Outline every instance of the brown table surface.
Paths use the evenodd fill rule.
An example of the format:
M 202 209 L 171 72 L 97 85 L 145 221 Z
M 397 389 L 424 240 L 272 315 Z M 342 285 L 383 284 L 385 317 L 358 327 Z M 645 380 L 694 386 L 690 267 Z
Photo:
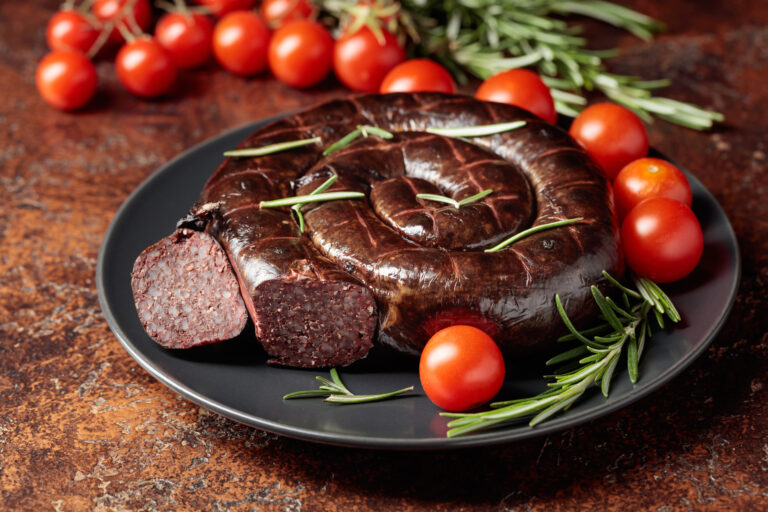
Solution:
M 34 68 L 45 52 L 44 27 L 55 1 L 0 2 L 0 385 L 0 510 L 213 510 L 620 510 L 768 510 L 768 296 L 768 200 L 768 139 L 768 9 L 763 1 L 627 2 L 668 23 L 669 32 L 648 44 L 614 30 L 589 26 L 601 46 L 620 45 L 626 55 L 613 70 L 674 79 L 669 95 L 723 111 L 728 123 L 704 134 L 657 121 L 649 129 L 651 144 L 694 172 L 724 207 L 737 233 L 743 260 L 743 275 L 737 300 L 724 329 L 703 356 L 666 387 L 619 412 L 562 433 L 508 445 L 446 452 L 384 452 L 326 446 L 285 438 L 234 423 L 191 404 L 152 378 L 125 352 L 109 329 L 98 305 L 94 274 L 101 239 L 119 205 L 152 171 L 189 146 L 243 123 L 346 94 L 334 81 L 308 92 L 293 91 L 265 75 L 244 81 L 211 66 L 184 76 L 184 89 L 163 101 L 139 101 L 120 89 L 109 61 L 99 62 L 100 92 L 91 106 L 76 115 L 61 113 L 46 106 L 34 90 Z

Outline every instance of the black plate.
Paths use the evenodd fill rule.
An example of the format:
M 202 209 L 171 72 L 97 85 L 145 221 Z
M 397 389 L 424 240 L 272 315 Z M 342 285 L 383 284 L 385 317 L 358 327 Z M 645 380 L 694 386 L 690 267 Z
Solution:
M 415 384 L 413 396 L 383 402 L 338 407 L 315 399 L 283 401 L 281 397 L 288 392 L 316 387 L 315 375 L 327 374 L 323 371 L 274 368 L 265 364 L 266 356 L 250 334 L 222 344 L 185 351 L 171 351 L 160 348 L 144 332 L 137 317 L 130 286 L 130 273 L 135 258 L 144 248 L 172 231 L 176 221 L 195 202 L 205 181 L 222 159 L 222 152 L 235 147 L 247 135 L 270 120 L 244 126 L 197 145 L 163 166 L 138 187 L 119 209 L 104 238 L 98 259 L 97 280 L 100 302 L 109 325 L 129 354 L 154 377 L 191 401 L 241 423 L 291 437 L 337 445 L 395 449 L 439 449 L 492 444 L 530 438 L 572 427 L 620 409 L 657 389 L 680 372 L 705 350 L 722 326 L 734 300 L 740 273 L 740 262 L 735 235 L 721 207 L 697 179 L 687 172 L 694 196 L 693 208 L 703 226 L 705 245 L 702 261 L 694 272 L 683 281 L 665 287 L 682 314 L 683 322 L 672 330 L 656 334 L 648 346 L 640 365 L 641 375 L 637 385 L 631 385 L 625 371 L 617 371 L 609 399 L 605 398 L 594 388 L 568 411 L 532 429 L 524 421 L 490 431 L 449 439 L 445 435 L 447 421 L 423 393 L 418 382 L 417 361 L 377 348 L 366 359 L 341 371 L 345 383 L 356 393 L 384 392 Z M 541 375 L 546 372 L 540 360 L 508 366 L 506 383 L 499 396 L 506 399 L 543 391 Z

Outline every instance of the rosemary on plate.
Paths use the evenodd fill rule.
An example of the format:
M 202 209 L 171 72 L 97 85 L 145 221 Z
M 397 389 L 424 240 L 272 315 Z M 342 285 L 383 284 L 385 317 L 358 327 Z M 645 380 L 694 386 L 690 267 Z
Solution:
M 547 366 L 562 365 L 549 377 L 555 381 L 548 383 L 549 390 L 532 397 L 492 403 L 490 411 L 475 413 L 441 413 L 442 416 L 454 418 L 449 423 L 448 437 L 453 437 L 488 428 L 516 419 L 533 415 L 528 424 L 533 427 L 560 411 L 567 410 L 594 383 L 598 383 L 604 396 L 608 396 L 612 377 L 624 353 L 626 357 L 627 370 L 631 382 L 635 383 L 640 375 L 638 365 L 647 340 L 652 334 L 652 324 L 659 328 L 664 328 L 664 317 L 673 322 L 679 322 L 680 316 L 669 298 L 656 283 L 644 278 L 634 278 L 635 290 L 623 285 L 605 271 L 603 275 L 621 293 L 619 303 L 606 296 L 595 286 L 590 287 L 593 297 L 600 311 L 602 323 L 590 329 L 581 332 L 576 329 L 564 310 L 560 296 L 555 294 L 556 307 L 570 333 L 557 341 L 578 341 L 579 345 L 564 352 L 547 361 Z
M 448 204 L 459 210 L 463 206 L 465 206 L 477 202 L 493 193 L 493 189 L 487 189 L 458 201 L 449 197 L 435 194 L 423 193 L 416 194 L 416 198 Z
M 314 137 L 312 138 L 281 142 L 258 147 L 240 149 L 225 151 L 222 155 L 230 157 L 254 157 L 267 155 L 306 146 L 321 143 L 321 137 Z
M 379 401 L 394 397 L 414 390 L 414 386 L 411 386 L 390 392 L 378 394 L 354 394 L 344 385 L 339 376 L 337 370 L 334 368 L 330 370 L 331 381 L 318 375 L 316 378 L 321 384 L 318 389 L 292 392 L 283 397 L 284 400 L 289 399 L 302 398 L 325 397 L 323 401 L 340 404 L 351 404 L 372 402 Z

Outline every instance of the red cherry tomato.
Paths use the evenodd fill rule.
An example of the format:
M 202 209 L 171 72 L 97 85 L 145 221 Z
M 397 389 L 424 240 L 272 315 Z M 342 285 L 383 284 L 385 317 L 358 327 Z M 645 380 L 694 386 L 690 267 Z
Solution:
M 619 218 L 623 219 L 632 208 L 643 200 L 653 197 L 665 197 L 677 200 L 690 207 L 692 203 L 692 192 L 687 179 L 682 171 L 668 161 L 655 158 L 642 158 L 631 162 L 624 167 L 616 177 L 613 184 L 614 192 Z
M 134 24 L 127 20 L 126 17 L 132 17 L 143 32 L 150 27 L 152 20 L 152 10 L 149 0 L 135 0 L 132 7 L 128 6 L 127 11 L 122 12 L 130 0 L 96 0 L 92 5 L 91 9 L 96 18 L 105 24 L 116 20 L 117 25 L 110 33 L 108 40 L 109 43 L 122 43 L 124 39 L 117 26 L 122 26 L 129 32 L 134 33 L 133 29 Z
M 199 66 L 206 62 L 210 56 L 213 28 L 212 23 L 208 17 L 201 14 L 186 14 L 179 12 L 170 12 L 161 17 L 155 28 L 155 38 L 171 55 L 178 69 L 189 69 Z
M 315 18 L 318 10 L 310 0 L 265 0 L 261 2 L 260 11 L 261 15 L 264 20 L 271 28 L 276 29 L 291 21 L 309 19 Z
M 267 65 L 267 56 L 270 37 L 270 32 L 267 26 L 256 13 L 245 11 L 236 11 L 228 14 L 219 20 L 215 27 L 213 37 L 213 53 L 219 63 L 227 70 L 237 75 L 248 76 L 259 72 L 265 69 Z
M 537 74 L 531 71 L 523 69 L 512 69 L 492 76 L 482 83 L 475 94 L 476 98 L 483 100 L 514 105 L 527 110 L 550 123 L 555 123 L 557 119 L 554 103 L 550 90 Z
M 255 0 L 194 0 L 197 4 L 207 8 L 211 13 L 217 17 L 221 17 L 231 12 L 239 10 L 247 10 L 252 8 Z
M 500 389 L 504 381 L 505 367 L 501 352 L 495 342 L 484 332 L 474 327 L 463 325 L 456 325 L 439 331 L 431 337 L 421 354 L 419 369 L 419 374 L 423 389 L 429 398 L 438 406 L 449 411 L 465 411 L 479 406 L 493 398 Z
M 79 12 L 72 10 L 62 10 L 54 14 L 48 22 L 46 30 L 46 38 L 48 46 L 53 50 L 67 50 L 76 51 L 86 54 L 91 48 L 98 37 L 99 31 L 84 15 Z
M 442 92 L 452 94 L 456 93 L 456 86 L 449 72 L 441 65 L 427 59 L 412 59 L 395 66 L 385 77 L 380 88 L 380 93 L 409 92 L 417 92 L 421 91 Z
M 55 107 L 62 110 L 73 110 L 81 107 L 89 101 L 96 91 L 98 80 L 95 68 L 92 62 L 79 52 L 68 50 L 57 50 L 46 55 L 38 65 L 36 73 L 36 83 L 38 91 L 46 102 Z
M 663 197 L 657 197 L 645 200 L 634 207 L 626 217 L 622 225 L 621 234 L 627 265 L 638 275 L 660 283 L 676 281 L 688 275 L 698 264 L 703 250 L 703 235 L 698 220 L 689 207 L 678 201 Z
M 384 40 L 381 45 L 373 32 L 366 26 L 352 33 L 345 34 L 336 41 L 334 48 L 333 65 L 335 73 L 344 85 L 350 89 L 362 92 L 377 92 L 384 78 L 389 71 L 405 59 L 405 52 L 395 36 L 382 28 Z
M 645 127 L 640 119 L 632 112 L 624 107 L 609 103 L 603 103 L 589 106 L 577 116 L 570 128 L 569 133 L 590 155 L 602 168 L 607 178 L 612 180 L 625 165 L 632 161 L 646 156 L 648 151 L 648 141 Z
M 138 96 L 147 98 L 159 96 L 169 91 L 173 85 L 177 74 L 177 70 L 170 53 L 155 40 L 147 37 L 141 37 L 125 44 L 117 54 L 115 63 L 117 75 L 120 81 L 128 91 Z
M 293 87 L 302 88 L 314 85 L 326 77 L 332 66 L 333 40 L 329 32 L 319 23 L 307 20 L 295 20 L 284 25 L 274 33 L 269 45 L 268 55 L 269 65 L 272 72 L 281 82 Z

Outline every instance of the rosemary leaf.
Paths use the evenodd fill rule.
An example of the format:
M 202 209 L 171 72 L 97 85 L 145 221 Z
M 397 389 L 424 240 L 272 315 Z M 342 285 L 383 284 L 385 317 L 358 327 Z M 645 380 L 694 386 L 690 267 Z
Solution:
M 319 137 L 313 137 L 315 138 L 297 140 L 277 143 L 259 147 L 238 149 L 223 152 L 223 155 L 229 157 L 257 157 L 289 150 L 292 149 L 320 143 L 322 139 Z
M 304 195 L 260 202 L 260 208 L 268 208 L 297 205 L 303 205 L 309 203 L 348 199 L 357 199 L 365 196 L 363 192 L 345 191 L 338 191 L 336 192 L 329 192 L 312 195 Z
M 416 199 L 421 199 L 448 204 L 452 206 L 457 209 L 460 208 L 459 202 L 451 198 L 445 196 L 434 194 L 424 193 L 420 193 L 416 195 Z
M 309 194 L 310 196 L 317 195 L 325 191 L 332 186 L 332 185 L 338 178 L 338 174 L 334 174 Z M 305 224 L 301 208 L 308 203 L 298 204 L 292 206 L 292 211 L 296 216 L 298 220 L 299 232 L 303 233 L 305 228 Z
M 410 386 L 394 391 L 380 394 L 362 395 L 356 395 L 352 394 L 348 395 L 330 395 L 323 401 L 340 404 L 351 404 L 373 402 L 382 400 L 413 391 L 414 387 Z
M 383 400 L 400 395 L 413 390 L 413 386 L 408 387 L 394 391 L 380 394 L 371 394 L 357 395 L 351 392 L 344 384 L 340 377 L 336 368 L 331 368 L 330 373 L 331 381 L 321 376 L 316 376 L 315 379 L 323 384 L 317 389 L 293 392 L 283 396 L 283 400 L 299 398 L 324 397 L 324 401 L 339 404 L 351 404 L 372 402 Z
M 478 193 L 458 201 L 458 207 L 465 206 L 476 202 L 484 198 L 493 193 L 493 189 L 486 189 Z
M 460 127 L 430 127 L 425 130 L 426 132 L 438 135 L 457 138 L 466 137 L 482 137 L 502 133 L 521 128 L 526 125 L 526 121 L 512 121 L 514 122 L 501 123 L 488 125 L 484 125 Z
M 637 383 L 639 371 L 638 366 L 639 362 L 638 341 L 634 333 L 630 337 L 627 347 L 627 367 L 630 380 L 633 384 Z
M 505 248 L 509 245 L 521 239 L 538 232 L 576 223 L 584 220 L 583 216 L 574 218 L 540 225 L 529 228 L 510 237 L 493 247 L 485 250 L 484 252 L 489 253 L 497 252 Z

